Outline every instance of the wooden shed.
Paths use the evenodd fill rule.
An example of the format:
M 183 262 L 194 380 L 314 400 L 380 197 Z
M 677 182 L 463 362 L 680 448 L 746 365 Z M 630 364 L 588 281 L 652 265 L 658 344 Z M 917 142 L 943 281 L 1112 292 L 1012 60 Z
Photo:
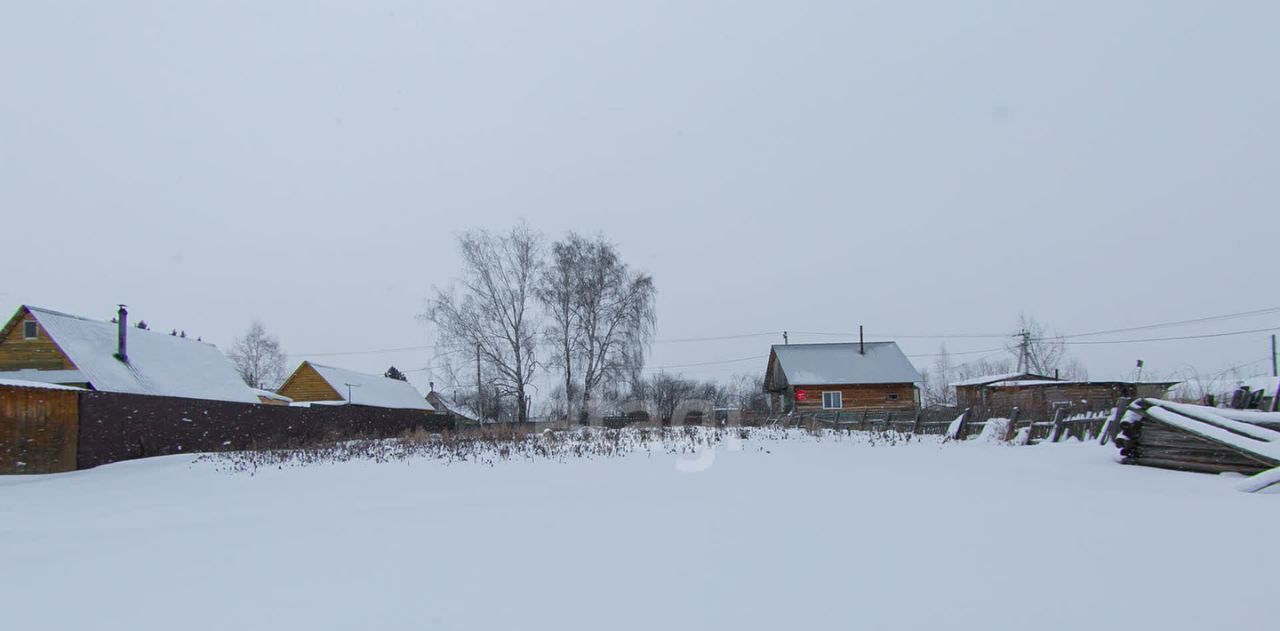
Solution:
M 33 474 L 71 471 L 77 469 L 77 454 L 80 388 L 14 380 L 0 379 L 0 474 Z
M 996 409 L 1009 409 L 1014 408 L 1052 418 L 1054 409 L 1060 407 L 1103 409 L 1113 407 L 1123 400 L 1133 400 L 1146 397 L 1155 398 L 1163 397 L 1176 382 L 1081 381 L 1063 380 L 1028 375 L 1013 377 L 990 382 L 957 387 L 957 402 L 962 407 Z
M 895 342 L 848 343 L 775 345 L 771 349 L 765 376 L 764 389 L 770 396 L 772 409 L 778 413 L 863 410 L 878 411 L 912 411 L 919 408 L 919 394 L 917 384 L 922 381 L 921 376 Z

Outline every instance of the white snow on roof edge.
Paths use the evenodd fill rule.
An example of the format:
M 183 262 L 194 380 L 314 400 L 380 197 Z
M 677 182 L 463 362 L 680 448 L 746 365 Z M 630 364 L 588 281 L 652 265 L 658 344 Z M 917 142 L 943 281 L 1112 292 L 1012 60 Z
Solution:
M 36 389 L 58 390 L 71 391 L 84 391 L 84 388 L 41 382 L 10 379 L 0 379 L 0 386 Z

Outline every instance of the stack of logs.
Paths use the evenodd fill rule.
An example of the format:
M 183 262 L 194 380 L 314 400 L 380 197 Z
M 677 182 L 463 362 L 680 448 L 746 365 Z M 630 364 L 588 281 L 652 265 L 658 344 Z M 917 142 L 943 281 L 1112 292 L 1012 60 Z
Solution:
M 1130 407 L 1128 414 L 1123 415 L 1115 442 L 1125 463 L 1186 471 L 1213 473 L 1235 472 L 1247 475 L 1252 475 L 1280 465 L 1278 461 L 1161 421 L 1145 413 L 1154 405 L 1146 400 L 1139 400 Z

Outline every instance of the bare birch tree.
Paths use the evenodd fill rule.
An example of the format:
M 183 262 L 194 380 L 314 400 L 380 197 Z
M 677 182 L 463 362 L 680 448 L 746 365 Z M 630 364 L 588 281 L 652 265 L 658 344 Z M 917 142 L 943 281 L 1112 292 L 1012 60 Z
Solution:
M 260 320 L 254 320 L 245 334 L 235 339 L 228 356 L 247 385 L 254 388 L 274 388 L 279 386 L 284 379 L 286 356 L 277 337 L 269 334 Z
M 568 241 L 580 250 L 575 288 L 577 317 L 580 330 L 579 341 L 582 382 L 581 413 L 589 413 L 593 396 L 606 382 L 620 380 L 635 374 L 643 364 L 645 354 L 651 342 L 656 321 L 655 300 L 656 292 L 652 276 L 631 270 L 620 258 L 614 245 L 599 237 L 588 242 L 571 234 Z
M 541 263 L 542 237 L 523 223 L 505 233 L 496 234 L 483 230 L 470 231 L 460 235 L 459 240 L 464 266 L 460 287 L 447 290 L 435 288 L 423 318 L 436 325 L 442 346 L 455 352 L 478 354 L 481 361 L 490 369 L 492 385 L 498 395 L 516 397 L 517 421 L 528 420 L 530 383 L 538 365 L 536 358 L 538 324 L 534 304 Z
M 572 233 L 567 239 L 552 244 L 550 259 L 541 276 L 536 295 L 549 316 L 545 333 L 555 352 L 549 364 L 560 369 L 563 378 L 564 414 L 566 419 L 573 418 L 573 410 L 578 391 L 574 378 L 574 362 L 581 348 L 581 320 L 578 307 L 578 277 L 582 259 L 583 241 Z

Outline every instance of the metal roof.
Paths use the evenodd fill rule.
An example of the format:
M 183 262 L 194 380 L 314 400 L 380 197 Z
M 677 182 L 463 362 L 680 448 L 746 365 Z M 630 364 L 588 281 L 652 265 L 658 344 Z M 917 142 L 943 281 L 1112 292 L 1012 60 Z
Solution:
M 954 386 L 965 387 L 969 386 L 984 385 L 1017 379 L 1022 380 L 1053 381 L 1058 381 L 1052 377 L 1026 372 L 1014 372 L 1009 373 L 979 376 L 954 382 L 949 385 Z
M 382 375 L 372 375 L 335 367 L 307 362 L 303 365 L 309 364 L 339 395 L 345 401 L 350 404 L 397 409 L 414 409 L 431 411 L 435 409 L 409 382 L 388 378 Z
M 860 343 L 848 343 L 773 345 L 771 353 L 783 375 L 772 374 L 775 361 L 771 358 L 766 386 L 783 378 L 791 385 L 818 385 L 912 383 L 923 381 L 921 376 L 895 342 L 865 342 L 865 354 L 860 352 Z
M 233 364 L 213 345 L 190 339 L 133 327 L 127 328 L 128 362 L 115 358 L 118 347 L 118 325 L 31 306 L 26 307 L 50 338 L 83 375 L 94 390 L 254 403 L 259 403 L 258 398 L 239 376 Z

